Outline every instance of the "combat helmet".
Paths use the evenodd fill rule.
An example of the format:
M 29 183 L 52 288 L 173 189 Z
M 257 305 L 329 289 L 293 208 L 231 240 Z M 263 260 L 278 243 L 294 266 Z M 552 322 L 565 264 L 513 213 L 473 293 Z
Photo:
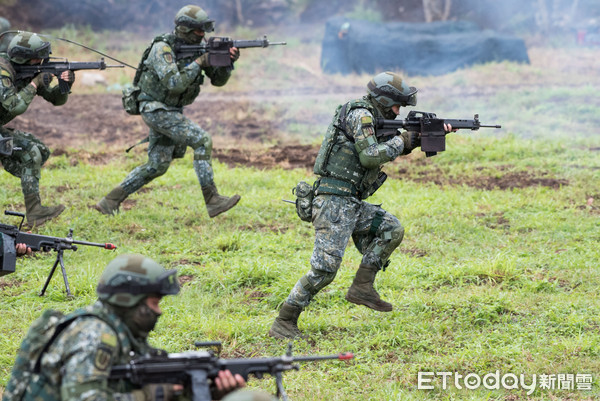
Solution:
M 187 5 L 180 9 L 176 14 L 174 22 L 178 30 L 185 33 L 195 30 L 201 30 L 205 32 L 210 32 L 214 31 L 214 20 L 209 19 L 208 15 L 201 7 L 193 5 Z
M 373 101 L 383 110 L 388 111 L 393 105 L 408 106 L 415 106 L 417 102 L 416 94 L 418 90 L 405 84 L 400 76 L 391 72 L 383 72 L 373 77 L 367 85 L 367 91 Z
M 26 32 L 20 32 L 14 36 L 9 43 L 7 52 L 11 61 L 18 64 L 24 64 L 33 59 L 47 59 L 51 53 L 51 46 L 49 42 L 42 40 L 40 36 L 34 33 Z
M 99 299 L 107 302 L 112 305 L 124 307 L 133 307 L 148 296 L 153 295 L 163 296 L 168 295 L 175 295 L 180 291 L 175 269 L 167 270 L 160 264 L 151 259 L 139 254 L 125 254 L 117 257 L 108 264 L 100 278 L 97 288 Z

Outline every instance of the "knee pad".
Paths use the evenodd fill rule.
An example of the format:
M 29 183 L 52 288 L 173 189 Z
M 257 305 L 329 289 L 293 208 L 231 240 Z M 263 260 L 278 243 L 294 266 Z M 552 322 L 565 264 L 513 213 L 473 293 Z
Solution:
M 203 139 L 203 145 L 194 149 L 194 160 L 204 160 L 209 161 L 211 160 L 212 150 L 213 143 L 210 135 L 206 134 Z
M 300 282 L 303 288 L 313 296 L 332 282 L 336 276 L 336 272 L 328 272 L 320 270 L 311 269 L 311 271 L 300 279 Z
M 165 162 L 161 163 L 153 163 L 149 165 L 146 167 L 146 171 L 148 176 L 154 178 L 158 177 L 166 173 L 171 163 Z

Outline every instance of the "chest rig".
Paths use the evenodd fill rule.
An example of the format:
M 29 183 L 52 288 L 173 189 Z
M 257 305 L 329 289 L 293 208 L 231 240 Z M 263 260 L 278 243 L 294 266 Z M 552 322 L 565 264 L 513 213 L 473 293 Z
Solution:
M 327 131 L 315 162 L 314 173 L 320 176 L 316 184 L 316 194 L 330 194 L 344 196 L 353 196 L 364 199 L 374 192 L 371 188 L 379 176 L 380 168 L 368 169 L 361 165 L 353 134 L 348 131 L 346 120 L 349 114 L 353 109 L 362 108 L 366 109 L 374 116 L 379 114 L 373 105 L 363 99 L 357 99 L 339 106 Z

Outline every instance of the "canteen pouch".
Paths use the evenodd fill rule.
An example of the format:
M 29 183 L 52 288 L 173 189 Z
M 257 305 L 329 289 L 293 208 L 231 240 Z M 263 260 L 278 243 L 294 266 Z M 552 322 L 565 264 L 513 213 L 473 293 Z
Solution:
M 314 196 L 314 191 L 313 186 L 303 181 L 300 181 L 295 188 L 293 188 L 292 192 L 296 197 L 295 205 L 297 214 L 302 221 L 311 222 L 312 220 L 312 203 Z
M 125 110 L 128 114 L 134 115 L 138 115 L 140 114 L 138 98 L 140 92 L 140 88 L 138 86 L 128 85 L 123 88 L 122 95 L 122 100 L 123 106 Z

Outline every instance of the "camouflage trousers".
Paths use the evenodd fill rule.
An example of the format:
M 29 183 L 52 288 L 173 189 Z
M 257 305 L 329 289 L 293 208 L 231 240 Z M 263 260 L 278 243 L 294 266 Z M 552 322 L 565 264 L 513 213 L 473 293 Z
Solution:
M 213 183 L 213 171 L 211 163 L 212 140 L 209 134 L 178 111 L 168 111 L 159 109 L 151 112 L 142 112 L 141 117 L 150 129 L 149 134 L 148 161 L 144 165 L 136 167 L 125 179 L 120 185 L 128 194 L 132 194 L 151 181 L 165 173 L 173 159 L 183 157 L 188 146 L 194 150 L 194 157 L 193 166 L 201 186 L 204 187 Z
M 313 199 L 312 220 L 315 231 L 315 240 L 313 253 L 310 260 L 311 270 L 298 281 L 292 290 L 286 302 L 297 307 L 305 308 L 317 293 L 333 281 L 339 268 L 350 238 L 352 238 L 355 246 L 363 256 L 361 263 L 376 266 L 381 269 L 386 265 L 391 254 L 401 243 L 404 233 L 404 229 L 397 218 L 384 210 L 379 205 L 373 205 L 350 196 L 318 195 Z
M 0 160 L 5 170 L 14 176 L 20 178 L 22 191 L 25 196 L 33 194 L 39 193 L 39 183 L 41 175 L 41 168 L 50 155 L 50 149 L 32 134 L 17 130 L 2 127 L 0 130 L 0 137 L 13 137 L 13 146 L 22 149 L 14 152 L 11 156 L 4 157 L 0 157 Z

